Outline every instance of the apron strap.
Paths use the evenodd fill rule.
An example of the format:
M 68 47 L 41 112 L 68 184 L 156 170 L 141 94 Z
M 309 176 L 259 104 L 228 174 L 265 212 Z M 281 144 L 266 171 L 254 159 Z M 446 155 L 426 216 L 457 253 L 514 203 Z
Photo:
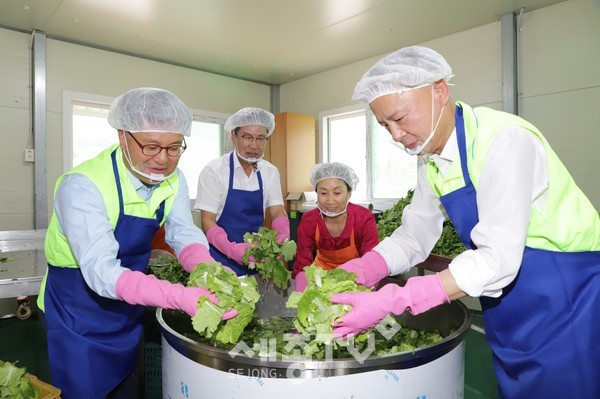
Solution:
M 457 134 L 457 138 L 459 153 L 461 160 L 461 168 L 463 176 L 465 182 L 465 186 L 472 184 L 468 169 L 467 163 L 466 142 L 464 122 L 463 114 L 463 110 L 460 106 L 456 106 L 455 119 L 456 130 Z

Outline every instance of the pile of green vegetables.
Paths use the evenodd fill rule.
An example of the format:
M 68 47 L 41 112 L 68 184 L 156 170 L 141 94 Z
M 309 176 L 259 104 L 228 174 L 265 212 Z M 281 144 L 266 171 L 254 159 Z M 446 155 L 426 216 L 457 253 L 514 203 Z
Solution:
M 310 357 L 314 359 L 335 358 L 350 358 L 355 351 L 363 353 L 367 347 L 374 350 L 371 355 L 381 355 L 413 350 L 440 341 L 443 337 L 436 331 L 428 332 L 402 328 L 391 337 L 385 337 L 374 329 L 354 337 L 353 341 L 334 340 L 332 331 L 336 320 L 350 310 L 352 306 L 332 303 L 330 299 L 333 294 L 347 292 L 365 292 L 370 290 L 355 283 L 356 275 L 341 269 L 325 270 L 313 265 L 305 268 L 307 285 L 303 292 L 292 292 L 285 306 L 297 309 L 296 317 L 292 319 L 273 318 L 269 320 L 258 319 L 254 314 L 260 296 L 256 280 L 252 276 L 236 277 L 234 272 L 217 262 L 200 263 L 188 276 L 176 258 L 164 257 L 149 260 L 148 270 L 159 278 L 184 285 L 205 288 L 214 293 L 219 300 L 217 304 L 211 303 L 207 297 L 201 297 L 198 303 L 198 311 L 192 319 L 194 334 L 187 334 L 189 338 L 214 347 L 231 350 L 241 341 L 257 354 L 285 358 Z M 261 253 L 259 245 L 254 252 L 258 258 L 272 260 L 259 263 L 273 266 L 268 275 L 273 278 L 277 275 L 283 278 L 283 273 L 277 274 L 273 261 L 273 254 L 279 254 L 279 261 L 284 260 L 283 245 L 274 246 L 275 236 L 266 230 L 267 238 L 263 241 L 269 243 L 271 249 Z M 220 320 L 224 313 L 233 308 L 238 311 L 238 315 L 226 321 Z M 397 323 L 395 319 L 389 316 L 383 322 Z M 273 343 L 265 346 L 265 342 Z
M 204 288 L 214 293 L 218 300 L 217 304 L 212 303 L 206 295 L 199 298 L 198 305 L 198 311 L 192 319 L 192 326 L 198 333 L 207 338 L 213 338 L 223 343 L 236 343 L 244 330 L 253 318 L 256 305 L 260 297 L 256 280 L 250 276 L 237 277 L 231 269 L 225 267 L 218 262 L 199 263 L 196 268 L 190 273 L 188 286 Z M 221 317 L 230 309 L 235 309 L 239 312 L 236 317 L 222 322 Z
M 244 343 L 256 356 L 267 358 L 293 359 L 309 357 L 314 360 L 330 359 L 345 359 L 352 358 L 355 353 L 365 353 L 366 348 L 370 345 L 375 349 L 369 356 L 377 356 L 388 355 L 403 352 L 413 352 L 417 349 L 436 343 L 444 339 L 438 331 L 423 331 L 403 327 L 391 337 L 386 338 L 375 329 L 364 335 L 366 339 L 359 340 L 355 339 L 353 343 L 332 341 L 315 344 L 314 341 L 307 341 L 306 336 L 298 333 L 295 329 L 293 320 L 274 317 L 270 319 L 260 319 L 254 318 L 241 335 L 239 341 Z M 186 335 L 187 337 L 203 344 L 229 351 L 234 350 L 238 344 L 224 344 L 213 339 L 207 339 L 195 333 Z M 372 336 L 372 341 L 368 339 Z
M 213 292 L 219 301 L 215 305 L 205 296 L 201 297 L 198 303 L 198 311 L 192 319 L 192 326 L 202 337 L 224 343 L 236 343 L 247 325 L 252 321 L 257 303 L 260 297 L 256 280 L 250 276 L 236 277 L 235 273 L 218 262 L 199 263 L 189 275 L 175 257 L 160 257 L 149 260 L 148 273 L 153 274 L 158 278 L 176 284 L 181 284 L 185 286 L 205 288 Z M 238 315 L 226 321 L 220 321 L 223 314 L 233 308 L 238 311 Z
M 280 244 L 277 240 L 277 231 L 264 227 L 260 227 L 258 232 L 253 233 L 249 232 L 244 235 L 244 242 L 254 244 L 245 253 L 242 260 L 251 269 L 256 269 L 261 277 L 266 280 L 272 280 L 275 286 L 285 290 L 288 286 L 291 274 L 287 267 L 286 262 L 291 261 L 295 256 L 297 247 L 295 242 L 291 240 L 287 240 Z
M 0 362 L 0 398 L 15 399 L 38 399 L 38 392 L 33 387 L 29 379 L 26 374 L 26 369 L 18 367 L 16 363 L 4 362 Z
M 404 198 L 402 198 L 392 207 L 383 212 L 380 216 L 377 225 L 380 241 L 391 235 L 401 224 L 402 220 L 402 215 L 404 208 L 410 204 L 413 196 L 414 190 L 409 190 Z M 441 236 L 430 253 L 450 258 L 453 258 L 466 250 L 466 249 L 459 237 L 457 232 L 450 220 L 444 222 Z
M 303 292 L 296 291 L 291 294 L 286 304 L 287 308 L 296 308 L 297 315 L 293 322 L 296 329 L 299 333 L 313 338 L 304 349 L 304 354 L 313 355 L 322 350 L 322 344 L 328 344 L 334 341 L 334 346 L 338 346 L 338 342 L 333 340 L 333 327 L 335 322 L 352 309 L 350 305 L 331 303 L 331 296 L 336 293 L 357 292 L 366 292 L 371 290 L 354 282 L 357 275 L 340 268 L 326 270 L 314 265 L 304 268 L 307 284 Z M 355 341 L 361 341 L 366 338 L 365 334 L 361 334 L 355 337 Z
M 328 346 L 332 349 L 335 357 L 348 357 L 350 347 L 362 353 L 373 338 L 375 342 L 373 355 L 380 355 L 415 349 L 438 341 L 442 339 L 441 335 L 437 332 L 426 332 L 406 329 L 402 329 L 391 337 L 384 337 L 373 329 L 353 337 L 353 342 L 341 340 L 333 340 L 333 329 L 335 322 L 353 308 L 349 305 L 331 303 L 332 294 L 355 292 L 369 292 L 370 289 L 356 283 L 356 274 L 340 268 L 325 270 L 314 265 L 305 268 L 307 283 L 305 291 L 292 293 L 285 305 L 297 309 L 297 315 L 293 322 L 294 326 L 299 333 L 315 338 L 307 342 L 303 350 L 304 355 L 310 355 L 320 359 L 324 357 Z M 387 316 L 382 322 L 386 324 L 398 324 L 392 316 Z
M 315 359 L 336 358 L 349 358 L 358 353 L 366 353 L 368 348 L 370 356 L 376 356 L 414 350 L 440 341 L 443 337 L 436 331 L 428 332 L 402 328 L 392 336 L 385 337 L 375 329 L 356 336 L 352 341 L 334 340 L 332 331 L 335 321 L 351 309 L 350 305 L 333 304 L 330 299 L 332 294 L 346 292 L 365 292 L 370 290 L 355 283 L 355 274 L 341 269 L 325 270 L 313 265 L 306 268 L 307 284 L 305 291 L 292 293 L 285 305 L 297 309 L 297 316 L 293 319 L 283 319 L 275 317 L 268 320 L 253 319 L 241 335 L 239 340 L 259 356 L 284 358 L 307 358 Z M 192 339 L 211 346 L 227 350 L 233 350 L 235 345 L 227 344 L 195 335 L 187 336 Z M 400 328 L 400 324 L 389 315 L 385 322 L 389 325 L 394 323 Z
M 182 267 L 177 258 L 165 256 L 165 257 L 150 258 L 148 265 L 147 273 L 155 275 L 159 279 L 168 281 L 175 284 L 179 283 L 186 286 L 189 278 L 189 274 Z

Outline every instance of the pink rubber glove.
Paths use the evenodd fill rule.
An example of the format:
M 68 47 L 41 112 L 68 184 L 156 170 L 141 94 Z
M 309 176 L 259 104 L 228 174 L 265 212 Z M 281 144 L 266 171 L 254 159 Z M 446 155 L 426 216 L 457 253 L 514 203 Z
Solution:
M 193 243 L 187 245 L 180 251 L 179 256 L 179 261 L 183 268 L 189 273 L 196 268 L 199 263 L 211 262 L 215 262 L 215 261 L 210 254 L 208 249 L 203 245 L 199 243 Z
M 147 275 L 143 273 L 126 269 L 117 280 L 115 288 L 115 293 L 117 298 L 133 305 L 137 305 L 154 306 L 169 309 L 178 309 L 182 310 L 192 317 L 196 314 L 198 299 L 202 296 L 208 296 L 212 303 L 218 303 L 218 300 L 213 293 L 205 289 L 196 287 L 185 287 L 180 284 L 173 284 L 167 281 L 158 279 L 153 275 Z M 222 320 L 226 320 L 236 316 L 238 312 L 234 309 L 231 309 L 222 316 Z
M 271 224 L 271 228 L 277 232 L 277 240 L 279 244 L 283 243 L 284 241 L 289 240 L 290 236 L 290 223 L 288 218 L 284 216 L 280 216 L 272 220 Z
M 303 292 L 306 288 L 307 284 L 307 281 L 306 276 L 304 271 L 301 271 L 296 275 L 295 280 L 295 291 L 299 292 Z
M 356 258 L 349 261 L 339 267 L 349 272 L 353 272 L 357 274 L 356 283 L 369 287 L 373 287 L 383 279 L 389 275 L 389 269 L 383 257 L 377 251 L 369 251 L 359 258 Z
M 375 326 L 390 313 L 399 315 L 408 309 L 412 315 L 419 314 L 439 305 L 450 302 L 448 297 L 441 284 L 439 274 L 408 278 L 406 286 L 402 287 L 396 284 L 387 284 L 377 291 L 340 294 L 332 295 L 332 302 L 351 305 L 353 309 L 342 317 L 342 320 L 337 322 L 334 327 L 333 334 L 338 338 L 359 334 Z
M 215 225 L 207 231 L 206 236 L 210 244 L 211 244 L 228 257 L 239 264 L 243 264 L 242 258 L 245 252 L 253 244 L 247 243 L 240 243 L 230 242 L 227 237 L 227 234 L 224 229 L 217 225 Z

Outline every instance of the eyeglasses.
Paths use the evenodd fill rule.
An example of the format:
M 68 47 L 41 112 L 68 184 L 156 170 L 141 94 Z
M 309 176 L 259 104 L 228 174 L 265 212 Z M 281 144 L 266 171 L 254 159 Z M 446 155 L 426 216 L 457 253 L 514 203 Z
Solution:
M 268 140 L 268 137 L 264 136 L 258 136 L 256 137 L 252 135 L 248 134 L 243 134 L 238 136 L 241 137 L 241 138 L 244 144 L 249 145 L 255 142 L 259 145 L 265 145 Z
M 127 132 L 133 139 L 140 148 L 143 154 L 147 156 L 157 156 L 164 148 L 169 157 L 180 157 L 183 153 L 186 150 L 187 146 L 183 138 L 183 144 L 181 145 L 162 146 L 154 144 L 143 145 L 137 140 L 131 132 L 127 131 Z

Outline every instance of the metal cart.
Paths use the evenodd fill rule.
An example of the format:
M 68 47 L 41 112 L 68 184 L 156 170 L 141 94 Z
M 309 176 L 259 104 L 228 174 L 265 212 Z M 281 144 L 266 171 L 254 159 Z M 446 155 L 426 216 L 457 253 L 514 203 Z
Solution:
M 17 298 L 17 307 L 15 314 L 18 318 L 25 319 L 31 315 L 33 305 L 29 300 L 29 296 L 34 296 L 39 293 L 41 281 L 46 272 L 47 264 L 43 249 L 46 229 L 38 230 L 0 231 L 0 299 Z

